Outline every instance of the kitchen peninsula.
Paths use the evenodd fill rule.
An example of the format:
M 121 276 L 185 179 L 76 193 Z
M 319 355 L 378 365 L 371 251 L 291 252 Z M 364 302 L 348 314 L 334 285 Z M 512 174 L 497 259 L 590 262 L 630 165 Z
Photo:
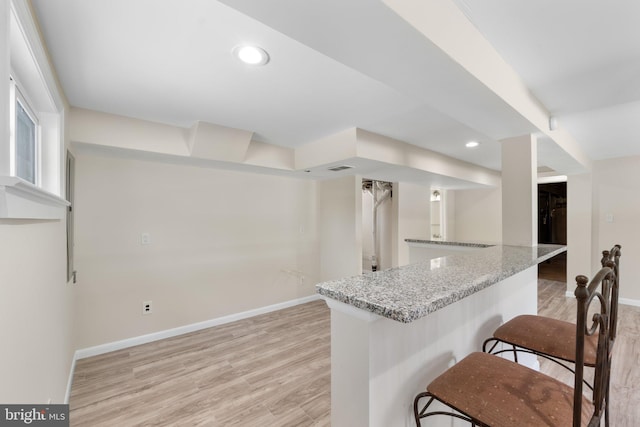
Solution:
M 480 350 L 482 342 L 503 322 L 519 314 L 537 313 L 537 264 L 567 250 L 563 245 L 543 245 L 528 247 L 496 245 L 386 270 L 317 284 L 317 290 L 331 308 L 332 426 L 413 426 L 412 407 L 413 397 L 425 387 L 428 382 L 456 361 L 474 351 Z M 433 424 L 442 422 L 451 424 L 451 420 L 432 420 Z M 528 364 L 535 365 L 535 359 L 530 359 Z

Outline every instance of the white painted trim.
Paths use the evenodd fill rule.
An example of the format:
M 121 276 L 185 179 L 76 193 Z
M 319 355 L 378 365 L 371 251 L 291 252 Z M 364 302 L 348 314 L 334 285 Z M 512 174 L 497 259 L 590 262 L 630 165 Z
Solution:
M 539 184 L 543 184 L 554 183 L 567 182 L 568 178 L 566 175 L 557 175 L 555 176 L 539 176 L 537 180 L 538 185 Z
M 64 218 L 69 202 L 56 195 L 46 191 L 18 177 L 4 176 L 0 176 L 0 218 L 50 219 L 60 219 Z
M 69 404 L 70 396 L 73 382 L 73 378 L 75 370 L 76 362 L 78 358 L 78 352 L 76 351 L 72 360 L 66 391 L 63 404 Z
M 618 301 L 619 301 L 619 304 L 627 305 L 631 306 L 640 307 L 640 300 L 634 299 L 624 298 L 620 297 Z M 566 291 L 566 296 L 569 297 L 574 297 L 574 296 L 573 292 Z
M 619 298 L 619 303 L 622 304 L 631 306 L 640 307 L 640 300 L 635 299 L 623 298 Z
M 25 198 L 27 195 L 37 199 L 40 202 L 50 204 L 57 206 L 65 207 L 71 205 L 68 201 L 33 184 L 21 178 L 14 176 L 0 176 L 0 187 L 10 187 L 15 189 L 14 191 L 18 193 L 23 193 Z
M 17 19 L 23 33 L 29 49 L 43 81 L 48 91 L 48 95 L 56 109 L 60 111 L 64 109 L 64 102 L 62 96 L 59 92 L 55 75 L 42 41 L 40 35 L 35 19 L 32 15 L 28 0 L 11 0 L 11 8 Z
M 321 299 L 319 295 L 315 294 L 310 296 L 271 305 L 239 313 L 229 315 L 205 321 L 179 327 L 113 342 L 87 348 L 77 350 L 75 354 L 75 359 L 81 359 L 139 345 L 192 332 L 248 318 L 294 306 Z
M 14 20 L 21 35 L 16 37 L 24 40 L 28 55 L 32 58 L 34 76 L 37 75 L 38 84 L 42 84 L 42 93 L 46 95 L 47 100 L 42 99 L 41 105 L 35 105 L 30 101 L 31 107 L 35 109 L 39 116 L 41 142 L 48 146 L 48 150 L 41 150 L 39 158 L 40 163 L 37 168 L 39 176 L 37 185 L 56 194 L 62 194 L 64 173 L 63 163 L 65 146 L 64 112 L 67 105 L 65 96 L 58 83 L 56 73 L 49 58 L 44 41 L 41 36 L 39 25 L 32 9 L 30 0 L 10 0 L 10 20 Z M 48 213 L 43 217 L 34 216 L 34 219 L 48 219 Z M 52 118 L 43 120 L 45 115 Z M 34 86 L 32 90 L 40 92 Z M 33 92 L 30 98 L 34 99 Z M 19 78 L 19 74 L 13 78 Z M 28 93 L 22 93 L 26 97 Z

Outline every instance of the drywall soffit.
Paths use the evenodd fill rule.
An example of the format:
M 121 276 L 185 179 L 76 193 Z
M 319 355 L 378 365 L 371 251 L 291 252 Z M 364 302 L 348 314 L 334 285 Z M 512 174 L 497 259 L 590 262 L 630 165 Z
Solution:
M 190 128 L 187 143 L 191 157 L 214 160 L 242 163 L 244 160 L 252 138 L 253 132 L 226 127 L 206 122 L 198 121 Z

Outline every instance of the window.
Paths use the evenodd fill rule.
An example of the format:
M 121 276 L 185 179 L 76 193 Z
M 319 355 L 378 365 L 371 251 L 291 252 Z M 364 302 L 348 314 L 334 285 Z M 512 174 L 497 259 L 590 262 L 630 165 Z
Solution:
M 0 122 L 0 134 L 9 138 L 0 138 L 0 213 L 0 219 L 64 219 L 67 202 L 64 198 L 64 148 L 65 102 L 58 85 L 30 7 L 30 2 L 22 0 L 12 0 L 0 3 L 0 14 L 9 27 L 3 26 L 2 32 L 10 37 L 0 43 L 0 87 L 0 101 L 3 105 L 0 114 L 8 114 Z
M 15 175 L 32 183 L 37 185 L 38 163 L 38 125 L 36 116 L 27 105 L 22 96 L 18 95 L 18 91 L 14 89 L 15 97 L 15 131 L 13 145 L 14 158 L 12 159 L 14 167 Z

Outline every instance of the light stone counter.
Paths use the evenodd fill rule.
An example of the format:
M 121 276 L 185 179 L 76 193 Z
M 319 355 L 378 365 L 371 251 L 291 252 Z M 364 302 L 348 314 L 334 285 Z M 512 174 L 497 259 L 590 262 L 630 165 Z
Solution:
M 316 286 L 331 310 L 331 426 L 336 427 L 413 427 L 412 404 L 414 396 L 449 366 L 472 352 L 481 350 L 482 342 L 502 323 L 517 315 L 537 313 L 537 264 L 566 250 L 564 246 L 542 245 L 533 248 L 497 245 L 392 269 L 322 283 Z M 434 427 L 451 427 L 452 419 L 447 417 L 433 417 L 428 424 Z M 518 361 L 535 369 L 538 359 L 524 355 Z
M 567 247 L 558 245 L 540 245 L 536 247 L 526 247 L 497 245 L 485 248 L 468 253 L 461 253 L 423 262 L 347 278 L 317 284 L 317 292 L 321 295 L 375 314 L 404 323 L 409 323 L 488 287 L 565 251 Z M 438 242 L 438 244 L 452 244 L 448 242 Z
M 443 247 L 456 247 L 479 248 L 485 248 L 493 246 L 496 246 L 496 244 L 474 243 L 466 242 L 462 242 L 442 240 L 435 240 L 413 239 L 405 239 L 405 243 L 406 242 L 410 244 L 442 246 Z

